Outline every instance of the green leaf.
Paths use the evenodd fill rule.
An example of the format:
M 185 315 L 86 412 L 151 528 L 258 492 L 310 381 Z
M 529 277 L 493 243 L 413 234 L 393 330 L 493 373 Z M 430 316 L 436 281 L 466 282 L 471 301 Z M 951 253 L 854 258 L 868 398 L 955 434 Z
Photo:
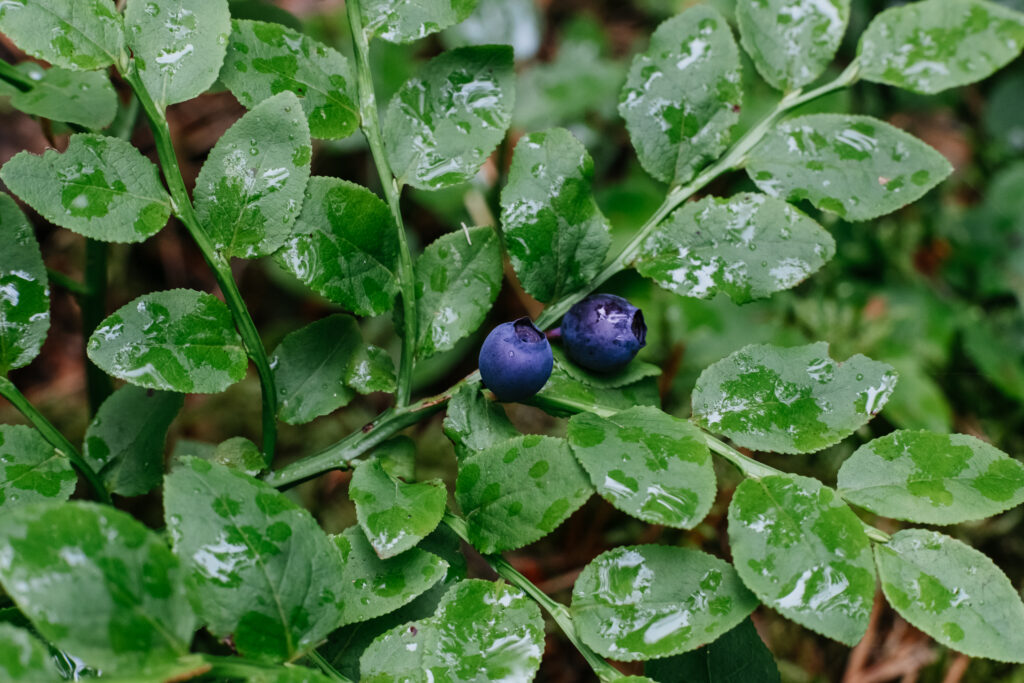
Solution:
M 394 611 L 408 603 L 445 577 L 448 563 L 439 557 L 420 548 L 411 548 L 399 556 L 386 559 L 379 558 L 359 527 L 352 527 L 332 538 L 340 553 L 345 568 L 332 584 L 339 588 L 339 604 L 342 625 L 365 621 Z
M 567 370 L 568 364 L 561 364 L 556 360 L 552 373 L 544 387 L 527 402 L 557 417 L 568 417 L 578 413 L 587 412 L 605 416 L 639 405 L 661 407 L 657 380 L 652 377 L 647 377 L 628 385 L 612 388 L 591 385 L 576 377 Z
M 635 407 L 605 418 L 589 413 L 578 414 L 569 421 L 567 439 L 577 459 L 587 472 L 598 493 L 615 507 L 641 520 L 676 528 L 693 528 L 707 515 L 716 495 L 716 482 L 710 454 L 700 430 L 687 421 L 677 419 L 651 407 Z
M 461 385 L 453 394 L 448 403 L 443 425 L 444 432 L 454 446 L 457 457 L 461 460 L 494 445 L 519 436 L 519 433 L 508 419 L 504 409 L 497 403 L 486 399 L 481 392 L 479 383 Z
M 262 101 L 237 121 L 218 141 L 205 162 L 196 181 L 195 208 L 199 219 L 213 241 L 216 249 L 225 257 L 253 258 L 269 255 L 284 245 L 299 214 L 310 172 L 311 148 L 309 128 L 296 96 L 289 90 Z
M 580 638 L 598 653 L 619 661 L 633 661 L 664 657 L 691 650 L 713 641 L 736 626 L 754 610 L 758 602 L 743 585 L 731 565 L 698 550 L 654 545 L 619 547 L 600 555 L 584 568 L 573 588 L 572 613 Z
M 780 675 L 772 654 L 761 639 L 752 621 L 748 618 L 710 644 L 700 649 L 665 659 L 653 660 L 645 665 L 645 672 L 661 683 L 780 683 Z
M 41 157 L 22 151 L 3 166 L 0 176 L 10 189 L 49 221 L 90 238 L 110 242 L 139 242 L 158 232 L 166 223 L 171 212 L 170 199 L 160 181 L 157 167 L 128 142 L 120 139 L 88 134 L 71 135 L 66 152 L 48 150 Z
M 767 345 L 749 345 L 705 369 L 698 379 L 692 397 L 694 419 L 708 430 L 726 435 L 739 445 L 750 449 L 783 453 L 810 453 L 836 443 L 863 425 L 881 410 L 895 386 L 897 376 L 890 366 L 858 354 L 841 363 L 829 358 L 827 342 L 820 342 L 803 346 L 784 348 Z
M 594 389 L 611 389 L 622 388 L 639 382 L 645 379 L 661 376 L 661 370 L 657 365 L 636 360 L 631 361 L 623 370 L 610 373 L 599 373 L 593 372 L 576 364 L 568 358 L 560 347 L 552 347 L 554 359 L 554 365 L 570 377 Z
M 692 178 L 701 168 L 718 158 L 730 143 L 742 100 L 739 53 L 726 20 L 710 5 L 697 5 L 662 23 L 653 34 L 649 49 L 634 58 L 620 98 L 619 112 L 624 119 L 641 164 L 649 174 L 664 182 L 683 183 Z
M 99 475 L 108 491 L 125 496 L 137 496 L 146 493 L 160 483 L 163 473 L 165 442 L 168 429 L 182 407 L 184 398 L 181 394 L 154 391 L 128 384 L 122 387 L 104 401 L 86 432 L 83 447 L 83 458 Z
M 183 574 L 176 559 L 158 536 L 126 513 L 92 503 L 74 502 L 66 503 L 37 503 L 6 510 L 0 518 L 0 546 L 8 550 L 0 555 L 0 583 L 41 636 L 96 669 L 133 672 L 149 665 L 168 661 L 188 652 L 196 619 L 185 597 Z
M 746 167 L 749 176 L 761 190 L 770 195 L 791 201 L 806 200 L 819 209 L 833 212 L 851 221 L 867 220 L 890 213 L 918 199 L 951 174 L 952 167 L 941 154 L 920 140 L 880 120 L 865 116 L 829 114 L 813 114 L 787 120 L 772 129 L 750 153 Z
M 131 50 L 141 79 L 150 95 L 160 108 L 195 98 L 207 90 L 216 80 L 224 59 L 231 23 L 227 0 L 128 0 L 124 12 L 127 42 Z
M 897 431 L 863 445 L 841 466 L 838 480 L 839 494 L 854 504 L 886 517 L 928 524 L 953 524 L 990 517 L 1024 502 L 1024 466 L 998 449 L 974 437 L 961 434 L 934 434 L 922 431 Z
M 817 79 L 832 60 L 841 42 L 849 20 L 850 0 L 739 0 L 736 5 L 736 17 L 740 31 L 742 45 L 751 58 L 762 77 L 775 88 L 787 92 L 803 86 Z
M 243 105 L 249 108 L 278 93 L 288 90 L 299 96 L 313 139 L 340 139 L 350 136 L 359 127 L 359 112 L 352 95 L 354 84 L 348 61 L 341 53 L 299 32 L 276 23 L 236 20 L 232 21 L 232 29 L 221 79 Z
M 962 542 L 933 531 L 916 529 L 898 531 L 889 543 L 875 546 L 876 560 L 883 590 L 889 602 L 906 620 L 944 645 L 971 656 L 1011 662 L 1024 662 L 1024 633 L 1019 627 L 1024 621 L 1024 605 L 1017 590 L 998 567 L 986 556 Z
M 384 349 L 373 345 L 362 344 L 354 351 L 346 378 L 346 384 L 361 394 L 369 394 L 377 392 L 394 393 L 396 386 L 396 376 L 394 363 L 392 359 Z
M 447 491 L 443 482 L 439 479 L 416 483 L 406 483 L 389 474 L 379 458 L 375 458 L 356 467 L 349 486 L 349 495 L 355 505 L 359 524 L 378 556 L 382 558 L 389 558 L 400 554 L 415 546 L 438 526 L 445 511 L 447 499 Z
M 544 627 L 539 607 L 521 592 L 501 581 L 465 580 L 451 588 L 442 600 L 433 617 L 396 627 L 375 640 L 366 650 L 361 658 L 362 682 L 367 683 L 390 683 L 397 680 L 419 683 L 434 681 L 503 681 L 507 683 L 527 683 L 533 679 L 539 667 L 544 644 Z
M 832 490 L 815 479 L 787 474 L 744 480 L 736 490 L 729 508 L 729 540 L 736 569 L 745 584 L 766 604 L 792 620 L 817 632 L 851 646 L 855 645 L 866 632 L 875 592 L 875 579 L 870 542 L 859 519 Z
M 254 667 L 251 672 L 247 674 L 246 683 L 332 683 L 333 679 L 318 671 L 308 668 L 290 664 L 279 668 L 269 669 L 258 669 Z
M 223 302 L 209 294 L 191 290 L 178 289 L 147 294 L 127 304 L 103 321 L 87 342 L 88 357 L 107 373 L 141 387 L 187 393 L 218 393 L 244 378 L 248 365 L 248 359 L 241 339 L 233 325 L 230 311 Z
M 507 183 L 501 194 L 501 217 L 502 231 L 510 260 L 524 289 L 539 301 L 547 302 L 579 289 L 591 281 L 601 268 L 611 241 L 608 221 L 601 212 L 592 194 L 593 162 L 586 150 L 567 130 L 558 128 L 525 136 L 517 143 Z
M 290 661 L 313 648 L 342 622 L 347 595 L 337 580 L 345 568 L 338 548 L 323 532 L 309 513 L 268 485 L 246 475 L 203 460 L 190 459 L 165 478 L 164 491 L 165 517 L 175 551 L 188 570 L 187 589 L 197 612 L 212 633 L 221 638 L 231 635 L 238 651 L 244 656 L 271 661 Z
M 273 0 L 229 0 L 229 6 L 232 17 L 237 19 L 254 20 L 277 23 L 296 30 L 302 30 L 302 21 L 289 12 L 272 4 Z
M 364 30 L 369 38 L 377 36 L 394 43 L 408 43 L 444 29 L 465 19 L 472 13 L 476 6 L 478 0 L 365 0 L 361 5 L 361 13 Z
M 303 424 L 348 404 L 356 392 L 345 384 L 356 350 L 363 345 L 361 332 L 354 319 L 346 315 L 336 314 L 317 321 L 285 336 L 270 358 L 270 364 L 279 393 L 278 406 L 278 418 L 289 424 Z
M 17 506 L 38 501 L 57 500 L 68 500 L 77 485 L 77 477 L 65 455 L 59 453 L 33 428 L 25 425 L 0 425 L 0 510 L 9 510 Z
M 61 680 L 50 654 L 48 647 L 26 630 L 7 623 L 0 623 L 0 676 L 6 681 L 13 682 L 38 683 L 42 681 Z
M 970 319 L 963 329 L 964 351 L 985 378 L 1006 395 L 1024 404 L 1024 312 L 1011 310 L 987 314 L 979 319 Z
M 593 491 L 585 473 L 573 457 L 566 441 L 548 436 L 528 435 L 502 442 L 466 457 L 460 463 L 454 496 L 466 518 L 470 540 L 475 548 L 484 554 L 515 549 L 536 541 L 554 530 L 589 498 Z
M 418 323 L 417 353 L 421 359 L 452 348 L 456 342 L 475 331 L 484 320 L 500 290 L 503 274 L 500 242 L 495 231 L 489 227 L 478 227 L 443 235 L 427 247 L 415 263 L 415 288 Z
M 108 75 L 103 72 L 77 72 L 55 67 L 47 69 L 32 62 L 25 62 L 17 66 L 33 81 L 33 88 L 25 93 L 17 89 L 11 96 L 11 105 L 24 113 L 43 118 L 75 124 L 94 129 L 105 128 L 113 121 L 117 111 L 118 101 Z
M 835 254 L 835 243 L 829 233 L 800 211 L 780 200 L 754 193 L 741 193 L 727 199 L 707 197 L 697 202 L 686 204 L 659 224 L 643 244 L 635 265 L 638 271 L 664 288 L 684 296 L 709 299 L 722 290 L 736 303 L 745 303 L 795 286 L 824 265 Z
M 243 437 L 232 437 L 218 444 L 213 450 L 209 459 L 214 462 L 251 476 L 255 476 L 267 466 L 263 455 L 254 443 Z
M 374 316 L 390 310 L 399 287 L 397 278 L 399 247 L 397 228 L 386 204 L 364 187 L 334 178 L 313 177 L 309 181 L 301 214 L 290 237 L 275 257 L 278 263 L 305 284 L 330 300 L 359 315 Z
M 9 371 L 29 364 L 39 353 L 50 326 L 50 296 L 47 272 L 31 225 L 12 198 L 4 193 L 0 193 L 0 244 L 4 245 L 0 253 L 0 376 L 6 376 Z
M 0 6 L 0 32 L 4 33 L 20 48 L 29 54 L 57 66 L 78 70 L 93 70 L 103 68 L 117 62 L 124 48 L 123 22 L 111 0 L 5 0 Z
M 1024 15 L 1007 7 L 983 0 L 925 0 L 887 9 L 876 16 L 862 35 L 858 47 L 858 57 L 861 75 L 865 80 L 887 84 L 924 94 L 932 94 L 950 88 L 980 81 L 1017 57 L 1024 46 Z
M 417 76 L 406 82 L 390 101 L 384 117 L 383 130 L 390 165 L 400 184 L 408 184 L 421 189 L 432 190 L 465 182 L 471 179 L 504 136 L 511 120 L 515 96 L 512 48 L 508 46 L 475 46 L 453 49 L 429 61 Z

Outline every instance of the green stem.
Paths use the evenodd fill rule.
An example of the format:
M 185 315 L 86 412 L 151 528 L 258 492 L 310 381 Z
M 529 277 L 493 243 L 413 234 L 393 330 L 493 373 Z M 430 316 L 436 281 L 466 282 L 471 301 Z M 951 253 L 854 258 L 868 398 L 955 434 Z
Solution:
M 85 342 L 106 316 L 108 248 L 106 243 L 87 238 L 85 249 L 85 261 L 84 274 L 86 291 L 77 296 L 81 308 L 83 340 L 82 352 L 86 371 L 86 384 L 90 413 L 94 416 L 103 402 L 113 392 L 111 378 L 88 358 Z
M 204 654 L 201 660 L 212 667 L 207 673 L 216 677 L 243 678 L 247 680 L 254 675 L 266 674 L 270 672 L 278 672 L 283 668 L 279 665 L 269 664 L 254 660 L 230 656 L 220 656 Z
M 537 324 L 542 330 L 550 327 L 574 305 L 609 279 L 624 269 L 636 259 L 644 243 L 657 226 L 679 206 L 723 173 L 741 168 L 745 164 L 747 155 L 771 129 L 782 115 L 796 107 L 835 91 L 849 86 L 857 80 L 859 72 L 858 62 L 854 60 L 836 79 L 814 90 L 804 93 L 799 90 L 784 95 L 776 107 L 748 131 L 716 162 L 702 171 L 689 183 L 672 187 L 661 205 L 637 232 L 626 246 L 591 282 L 588 287 L 548 306 L 538 318 Z
M 170 191 L 174 211 L 195 242 L 212 271 L 229 307 L 250 359 L 256 368 L 261 383 L 262 407 L 263 453 L 268 464 L 272 461 L 276 444 L 277 428 L 276 422 L 277 400 L 273 375 L 264 346 L 235 281 L 228 260 L 221 255 L 199 222 L 182 176 L 164 113 L 150 96 L 133 63 L 119 66 L 122 75 L 132 88 L 149 122 L 164 177 Z
M 31 90 L 35 87 L 34 81 L 12 65 L 4 60 L 0 60 L 0 80 L 7 82 L 22 92 L 27 92 Z
M 97 474 L 92 468 L 82 457 L 75 446 L 48 421 L 26 398 L 8 378 L 0 376 L 0 396 L 8 400 L 24 417 L 28 419 L 41 434 L 54 448 L 67 457 L 72 464 L 77 468 L 93 488 L 97 498 L 103 503 L 113 505 L 109 493 Z
M 518 571 L 500 555 L 483 555 L 484 559 L 498 575 L 521 590 L 545 610 L 552 618 L 564 634 L 583 656 L 601 681 L 618 681 L 624 676 L 580 639 L 571 616 L 567 608 L 547 595 Z M 447 511 L 442 521 L 468 545 L 472 545 L 469 540 L 467 526 L 465 520 Z
M 342 674 L 323 656 L 314 650 L 306 656 L 329 678 L 340 683 L 353 683 L 350 679 Z
M 783 472 L 750 458 L 707 432 L 703 432 L 706 443 L 711 451 L 719 455 L 734 465 L 748 478 L 759 479 L 766 476 L 784 474 Z
M 390 167 L 385 151 L 369 60 L 369 43 L 363 27 L 359 0 L 347 0 L 346 9 L 353 42 L 356 67 L 356 78 L 362 129 L 367 139 L 386 199 L 397 228 L 399 244 L 399 267 L 398 278 L 401 291 L 403 322 L 401 354 L 396 401 L 399 408 L 410 404 L 414 358 L 417 338 L 417 321 L 415 303 L 415 280 L 412 260 L 399 203 L 401 191 L 401 186 Z
M 418 422 L 442 409 L 460 385 L 479 382 L 479 372 L 474 372 L 442 393 L 420 400 L 413 404 L 388 410 L 361 430 L 351 434 L 321 451 L 303 458 L 281 469 L 269 473 L 265 477 L 266 483 L 279 488 L 293 485 L 334 469 L 348 469 L 352 462 L 407 427 Z
M 51 268 L 47 268 L 48 279 L 52 285 L 58 286 L 77 296 L 88 295 L 89 291 L 87 286 L 68 276 L 61 272 Z

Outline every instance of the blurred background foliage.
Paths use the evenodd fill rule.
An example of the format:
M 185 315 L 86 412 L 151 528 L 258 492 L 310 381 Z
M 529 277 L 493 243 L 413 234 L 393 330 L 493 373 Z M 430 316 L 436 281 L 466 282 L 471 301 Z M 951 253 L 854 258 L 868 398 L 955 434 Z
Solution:
M 1017 456 L 1024 454 L 1024 58 L 979 84 L 927 98 L 864 82 L 803 109 L 875 115 L 921 138 L 944 154 L 957 169 L 952 177 L 918 203 L 878 221 L 852 224 L 802 205 L 835 236 L 836 258 L 799 288 L 741 307 L 721 295 L 710 301 L 679 298 L 627 272 L 606 285 L 642 308 L 651 331 L 641 357 L 664 369 L 657 386 L 666 410 L 687 417 L 693 381 L 706 366 L 746 344 L 762 342 L 790 345 L 825 339 L 838 360 L 860 352 L 899 369 L 899 385 L 882 414 L 853 437 L 824 452 L 808 456 L 755 455 L 776 467 L 834 484 L 838 466 L 859 444 L 897 428 L 962 432 L 982 438 Z M 597 201 L 613 224 L 615 240 L 625 240 L 659 205 L 667 188 L 640 169 L 615 106 L 631 55 L 642 49 L 658 23 L 697 0 L 483 0 L 468 22 L 408 47 L 374 41 L 372 55 L 379 101 L 386 101 L 422 62 L 446 48 L 467 44 L 512 43 L 519 76 L 513 132 L 472 183 L 440 192 L 407 191 L 402 203 L 415 250 L 459 226 L 492 223 L 516 138 L 526 132 L 564 125 L 584 143 L 595 160 Z M 754 619 L 787 681 L 1024 681 L 1024 669 L 948 654 L 886 609 L 878 610 L 864 644 L 851 651 L 760 608 Z M 579 570 L 598 553 L 617 544 L 655 542 L 696 546 L 728 558 L 724 512 L 739 475 L 722 466 L 719 499 L 705 523 L 689 533 L 653 527 L 628 518 L 595 497 L 554 535 L 513 555 L 515 566 L 558 599 L 565 600 Z M 53 301 L 54 325 L 40 360 L 11 377 L 66 434 L 80 437 L 88 421 L 80 314 L 72 296 L 57 288 Z M 146 292 L 183 286 L 213 290 L 216 284 L 183 229 L 174 223 L 145 244 L 112 246 L 108 312 Z M 286 334 L 332 312 L 332 305 L 313 295 L 266 259 L 236 264 L 236 274 L 269 350 Z M 238 435 L 259 434 L 259 389 L 254 375 L 219 396 L 190 396 L 168 440 L 171 452 L 193 452 Z M 183 169 L 190 184 L 213 143 L 244 110 L 229 93 L 216 86 L 213 93 L 171 108 L 169 116 Z M 352 55 L 341 0 L 230 0 L 234 16 L 286 23 Z M 481 332 L 419 368 L 415 387 L 420 394 L 438 392 L 475 368 L 478 344 L 491 325 L 541 309 L 509 279 Z M 310 453 L 366 423 L 388 404 L 388 397 L 374 394 L 301 428 L 282 425 L 279 463 Z M 1024 583 L 1024 513 L 1019 509 L 981 523 L 959 525 L 949 531 L 993 557 L 1019 589 Z M 63 146 L 66 128 L 17 113 L 0 96 L 0 164 L 21 150 Z M 334 472 L 293 490 L 331 533 L 355 523 L 346 492 L 348 474 Z M 319 144 L 313 173 L 337 176 L 380 189 L 364 140 L 358 135 L 344 141 Z M 417 452 L 417 477 L 455 479 L 455 458 L 436 417 L 410 430 Z M 48 266 L 74 276 L 82 274 L 83 239 L 34 217 Z M 539 681 L 585 681 L 588 670 L 571 646 L 552 634 Z M 758 120 L 779 98 L 746 61 L 741 129 Z M 880 0 L 855 0 L 849 29 L 830 79 L 854 56 L 857 38 L 872 17 L 891 3 Z M 565 423 L 532 408 L 508 406 L 522 431 L 561 434 Z M 118 503 L 155 527 L 162 523 L 158 493 Z M 366 339 L 398 353 L 391 319 L 362 320 Z M 737 172 L 715 181 L 708 193 L 722 197 L 754 186 Z M 140 125 L 132 141 L 152 157 L 152 140 Z M 0 58 L 25 60 L 10 43 L 0 43 Z M 0 404 L 0 422 L 21 422 L 17 412 Z M 733 0 L 708 0 L 731 18 Z M 469 557 L 470 574 L 486 575 L 486 565 Z M 995 0 L 1023 11 L 1024 0 Z M 898 522 L 870 520 L 891 532 Z

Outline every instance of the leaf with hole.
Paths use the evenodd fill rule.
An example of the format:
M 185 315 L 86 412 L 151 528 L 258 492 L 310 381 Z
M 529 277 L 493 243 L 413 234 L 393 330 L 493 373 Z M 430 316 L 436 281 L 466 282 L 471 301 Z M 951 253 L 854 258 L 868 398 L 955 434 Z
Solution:
M 818 208 L 852 221 L 868 220 L 890 213 L 918 199 L 951 174 L 952 166 L 940 153 L 920 140 L 883 121 L 868 116 L 829 114 L 813 114 L 787 120 L 773 128 L 750 153 L 746 166 L 747 174 L 764 193 L 793 202 L 805 199 Z
M 342 139 L 354 133 L 360 122 L 358 108 L 354 101 L 354 79 L 347 59 L 338 51 L 299 32 L 276 23 L 235 19 L 233 23 L 221 79 L 245 107 L 251 108 L 264 100 L 285 90 L 289 90 L 298 96 L 307 118 L 311 136 L 318 139 Z
M 697 380 L 692 397 L 694 420 L 710 431 L 725 435 L 741 446 L 751 449 L 784 453 L 810 453 L 836 443 L 863 425 L 880 411 L 895 387 L 897 376 L 891 367 L 858 354 L 841 363 L 829 358 L 827 342 L 818 343 L 788 348 L 765 345 L 749 345 L 705 369 Z
M 89 134 L 71 135 L 66 151 L 47 150 L 41 157 L 24 151 L 14 156 L 0 170 L 0 176 L 10 189 L 50 222 L 96 240 L 131 243 L 145 240 L 165 226 L 171 211 L 170 199 L 161 183 L 157 167 L 128 142 L 115 138 Z
M 244 378 L 248 365 L 248 359 L 240 336 L 234 328 L 230 311 L 223 302 L 209 294 L 191 290 L 172 290 L 144 295 L 124 306 L 100 323 L 87 342 L 88 357 L 107 373 L 141 387 L 185 393 L 218 393 Z
M 638 272 L 650 278 L 660 286 L 683 296 L 710 298 L 719 292 L 725 292 L 734 302 L 743 303 L 794 287 L 829 261 L 835 253 L 835 243 L 831 235 L 809 217 L 781 200 L 754 193 L 741 193 L 726 199 L 707 197 L 679 208 L 655 228 L 643 244 L 635 263 Z
M 759 479 L 746 479 L 737 488 L 729 508 L 729 538 L 736 569 L 743 581 L 765 604 L 801 625 L 851 646 L 855 645 L 866 632 L 875 592 L 875 575 L 870 542 L 859 519 L 830 488 L 823 486 L 815 479 L 793 475 L 773 475 Z
M 31 224 L 9 195 L 0 192 L 0 243 L 5 246 L 0 253 L 0 377 L 5 376 L 10 370 L 27 365 L 38 356 L 50 326 L 50 294 L 47 271 Z

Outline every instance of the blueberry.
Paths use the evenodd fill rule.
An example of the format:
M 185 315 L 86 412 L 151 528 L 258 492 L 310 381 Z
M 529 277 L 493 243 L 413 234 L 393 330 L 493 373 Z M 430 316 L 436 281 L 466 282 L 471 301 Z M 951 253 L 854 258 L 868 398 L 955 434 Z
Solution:
M 594 371 L 608 373 L 615 372 L 625 367 L 645 344 L 647 330 L 642 312 L 622 297 L 609 294 L 594 294 L 574 305 L 563 318 L 561 327 L 562 341 L 566 354 L 579 365 Z
M 553 357 L 550 345 L 544 333 L 534 326 L 528 317 L 524 317 L 517 320 L 500 324 L 493 329 L 482 344 L 479 356 L 479 368 L 484 386 L 492 391 L 500 401 L 519 401 L 530 397 L 542 388 L 550 376 L 553 366 Z

